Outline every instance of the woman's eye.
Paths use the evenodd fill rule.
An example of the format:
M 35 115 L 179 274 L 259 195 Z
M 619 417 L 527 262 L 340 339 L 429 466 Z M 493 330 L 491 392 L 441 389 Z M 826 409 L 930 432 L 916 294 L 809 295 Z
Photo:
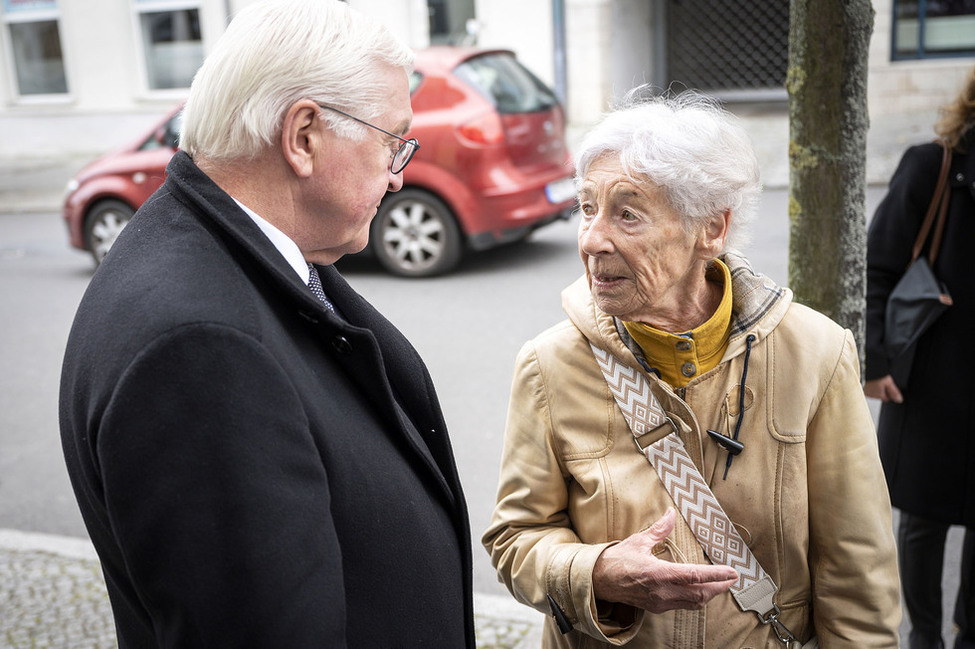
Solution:
M 636 215 L 628 210 L 624 210 L 621 214 L 622 220 L 627 221 L 631 221 L 636 219 Z

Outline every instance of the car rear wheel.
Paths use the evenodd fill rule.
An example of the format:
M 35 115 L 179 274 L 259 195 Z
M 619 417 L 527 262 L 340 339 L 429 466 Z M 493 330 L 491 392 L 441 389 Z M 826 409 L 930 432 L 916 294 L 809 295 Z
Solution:
M 98 203 L 90 210 L 86 219 L 85 230 L 85 240 L 87 249 L 91 252 L 96 264 L 100 264 L 122 230 L 133 216 L 134 210 L 123 202 L 116 200 L 105 200 Z
M 384 267 L 394 274 L 409 277 L 426 277 L 444 273 L 456 266 L 460 259 L 463 248 L 462 235 L 449 209 L 440 199 L 425 191 L 414 189 L 406 189 L 385 197 L 371 226 L 370 237 L 372 251 Z

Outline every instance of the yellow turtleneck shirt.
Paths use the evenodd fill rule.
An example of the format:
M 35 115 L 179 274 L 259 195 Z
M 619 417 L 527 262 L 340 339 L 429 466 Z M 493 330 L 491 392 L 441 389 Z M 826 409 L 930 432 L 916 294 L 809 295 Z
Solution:
M 706 280 L 723 285 L 723 295 L 715 312 L 706 322 L 689 332 L 674 334 L 658 330 L 644 323 L 624 321 L 624 326 L 642 350 L 650 366 L 659 371 L 662 379 L 675 388 L 683 387 L 692 379 L 714 368 L 719 364 L 728 345 L 732 310 L 732 297 L 730 271 L 722 261 L 715 259 L 706 272 Z

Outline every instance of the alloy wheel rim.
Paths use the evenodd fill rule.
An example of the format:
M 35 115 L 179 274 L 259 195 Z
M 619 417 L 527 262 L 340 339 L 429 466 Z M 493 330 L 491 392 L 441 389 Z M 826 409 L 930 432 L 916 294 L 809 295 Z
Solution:
M 434 265 L 444 253 L 446 232 L 442 221 L 421 202 L 415 201 L 393 207 L 389 212 L 383 230 L 383 245 L 389 255 L 400 267 L 411 270 L 420 270 Z
M 116 211 L 108 211 L 103 213 L 95 223 L 92 229 L 92 240 L 93 250 L 99 259 L 103 259 L 129 220 Z

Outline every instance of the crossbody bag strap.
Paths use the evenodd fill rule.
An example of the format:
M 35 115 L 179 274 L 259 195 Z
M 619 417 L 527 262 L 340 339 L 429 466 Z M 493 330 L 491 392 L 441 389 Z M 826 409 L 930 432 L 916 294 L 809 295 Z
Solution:
M 948 178 L 952 156 L 952 149 L 947 141 L 941 140 L 940 142 L 944 150 L 941 170 L 939 177 L 939 185 L 936 190 L 929 210 L 933 208 L 934 202 L 939 202 L 938 215 L 932 242 L 928 257 L 930 266 L 933 267 L 939 251 L 945 225 L 946 217 L 950 201 L 951 186 L 948 182 Z
M 778 587 L 760 564 L 723 509 L 689 455 L 675 425 L 650 389 L 650 382 L 637 370 L 621 362 L 611 354 L 591 344 L 592 350 L 607 383 L 633 435 L 637 447 L 654 468 L 678 509 L 711 562 L 728 565 L 738 571 L 738 579 L 731 589 L 732 595 L 741 610 L 754 612 L 763 624 L 771 624 L 781 642 L 789 646 L 797 642 L 795 637 L 778 619 L 780 611 L 774 600 Z
M 932 267 L 939 251 L 949 201 L 950 187 L 947 181 L 951 164 L 952 152 L 950 145 L 945 140 L 938 140 L 943 149 L 942 162 L 935 190 L 912 250 L 911 264 L 919 257 L 937 214 L 937 224 L 928 257 Z

